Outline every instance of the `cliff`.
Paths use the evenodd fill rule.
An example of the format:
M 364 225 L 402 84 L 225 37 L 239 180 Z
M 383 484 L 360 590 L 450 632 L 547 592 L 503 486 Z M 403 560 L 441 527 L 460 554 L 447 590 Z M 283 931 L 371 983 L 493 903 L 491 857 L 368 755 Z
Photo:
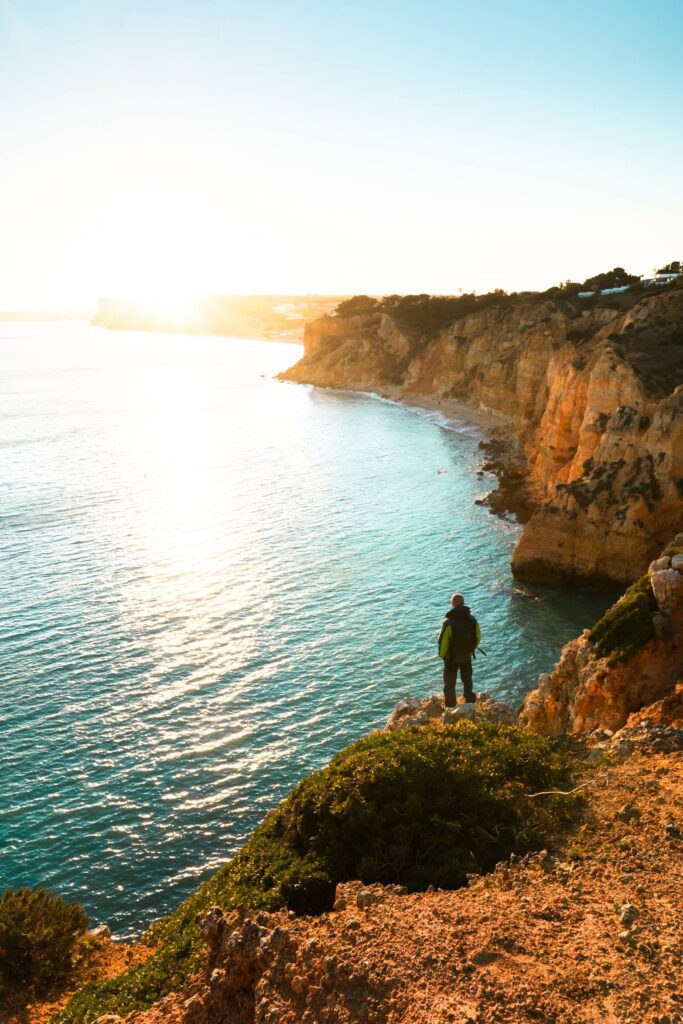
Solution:
M 639 711 L 644 715 L 660 701 L 665 703 L 649 713 L 654 720 L 668 716 L 667 721 L 678 727 L 680 692 L 676 685 L 683 675 L 683 536 L 679 535 L 663 556 L 653 562 L 645 576 L 638 580 L 592 629 L 566 644 L 553 671 L 540 677 L 537 688 L 526 696 L 519 715 L 519 724 L 533 731 L 552 735 L 597 733 L 596 739 L 612 738 L 612 734 L 636 723 Z
M 681 897 L 680 857 L 683 840 L 679 825 L 683 779 L 681 757 L 654 752 L 591 771 L 582 820 L 555 838 L 552 848 L 501 861 L 491 874 L 471 877 L 467 886 L 454 891 L 437 889 L 407 894 L 397 886 L 348 882 L 337 886 L 334 910 L 319 916 L 299 916 L 286 912 L 212 909 L 200 919 L 207 950 L 195 974 L 147 1010 L 100 1015 L 99 1024 L 424 1024 L 440 1023 L 520 1024 L 636 1021 L 648 1024 L 680 1021 Z M 15 1024 L 46 1024 L 44 1007 L 34 1007 Z
M 432 333 L 411 329 L 383 311 L 350 318 L 325 316 L 305 326 L 303 359 L 283 375 L 283 379 L 317 385 L 379 392 L 410 401 L 421 398 L 456 399 L 499 416 L 515 430 L 535 511 L 525 527 L 513 557 L 513 571 L 518 578 L 537 582 L 592 578 L 627 583 L 641 574 L 669 537 L 683 525 L 683 290 L 673 289 L 622 303 L 622 308 L 560 300 L 528 300 L 494 306 L 467 315 Z

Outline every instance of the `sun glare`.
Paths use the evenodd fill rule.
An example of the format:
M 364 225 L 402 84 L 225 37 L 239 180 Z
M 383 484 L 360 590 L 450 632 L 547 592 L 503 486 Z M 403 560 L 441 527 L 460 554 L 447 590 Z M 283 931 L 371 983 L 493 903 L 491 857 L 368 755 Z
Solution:
M 150 311 L 152 315 L 161 320 L 173 320 L 185 322 L 197 314 L 197 300 L 190 297 L 181 297 L 169 294 L 158 294 L 146 297 L 141 297 L 136 300 L 141 309 Z

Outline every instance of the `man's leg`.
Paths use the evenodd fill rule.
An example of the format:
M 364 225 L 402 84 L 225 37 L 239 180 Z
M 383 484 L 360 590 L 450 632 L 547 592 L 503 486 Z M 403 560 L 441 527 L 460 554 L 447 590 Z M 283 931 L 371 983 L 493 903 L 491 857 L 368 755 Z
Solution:
M 463 685 L 464 698 L 466 702 L 474 702 L 473 686 L 472 677 L 472 665 L 471 661 L 461 663 L 459 666 Z
M 445 707 L 456 707 L 456 695 L 455 690 L 457 675 L 457 667 L 444 664 L 443 676 L 444 688 L 444 699 Z

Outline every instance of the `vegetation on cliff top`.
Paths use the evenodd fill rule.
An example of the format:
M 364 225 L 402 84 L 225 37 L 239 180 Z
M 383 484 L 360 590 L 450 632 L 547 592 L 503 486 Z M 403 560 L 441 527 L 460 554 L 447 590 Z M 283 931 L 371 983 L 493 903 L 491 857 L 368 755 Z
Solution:
M 273 910 L 287 906 L 299 912 L 316 913 L 331 908 L 336 883 L 347 880 L 403 884 L 416 891 L 433 884 L 447 889 L 464 885 L 468 873 L 484 873 L 513 851 L 524 852 L 546 843 L 580 798 L 548 796 L 541 800 L 528 800 L 529 793 L 563 786 L 568 770 L 564 750 L 556 741 L 499 724 L 466 722 L 441 729 L 418 729 L 372 735 L 343 750 L 325 768 L 302 781 L 276 811 L 268 816 L 237 855 L 170 916 L 152 926 L 145 939 L 160 945 L 158 951 L 138 967 L 113 980 L 88 986 L 76 995 L 58 1018 L 64 1024 L 83 1024 L 106 1012 L 126 1013 L 151 1004 L 179 986 L 199 966 L 202 946 L 194 916 L 213 905 Z
M 578 299 L 583 310 L 595 305 L 620 307 L 625 301 L 634 301 L 647 291 L 647 286 L 641 285 L 638 276 L 629 273 L 621 267 L 587 278 L 582 284 L 567 280 L 542 292 L 517 292 L 509 293 L 502 289 L 495 289 L 487 293 L 462 293 L 458 295 L 430 295 L 426 293 L 406 295 L 391 295 L 380 298 L 364 295 L 357 295 L 340 302 L 334 312 L 339 317 L 346 318 L 375 313 L 386 313 L 405 329 L 428 334 L 433 333 L 470 314 L 495 307 L 506 307 L 522 302 L 538 302 L 561 299 L 576 301 L 579 291 L 592 291 L 597 293 L 590 298 Z M 627 299 L 622 295 L 599 295 L 602 289 L 617 288 L 630 285 Z
M 649 578 L 646 574 L 629 587 L 621 599 L 607 611 L 590 632 L 588 638 L 599 657 L 607 658 L 608 665 L 612 667 L 632 656 L 655 637 L 652 614 L 657 608 Z
M 89 920 L 86 913 L 79 905 L 66 902 L 57 895 L 42 889 L 25 889 L 8 889 L 0 897 L 0 1005 L 10 1001 L 28 1002 L 46 995 L 67 976 L 72 966 L 72 959 L 79 935 L 85 931 Z

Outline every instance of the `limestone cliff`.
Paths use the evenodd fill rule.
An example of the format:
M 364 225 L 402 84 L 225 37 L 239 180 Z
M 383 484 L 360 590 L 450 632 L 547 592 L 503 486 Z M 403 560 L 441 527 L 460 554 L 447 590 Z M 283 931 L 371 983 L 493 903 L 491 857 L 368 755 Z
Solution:
M 408 400 L 422 396 L 460 400 L 497 414 L 512 424 L 523 454 L 536 509 L 522 535 L 513 558 L 513 571 L 519 578 L 543 582 L 593 577 L 627 583 L 642 573 L 669 537 L 683 526 L 683 368 L 683 289 L 675 289 L 644 297 L 621 309 L 556 300 L 527 300 L 496 306 L 462 317 L 432 335 L 407 328 L 384 312 L 349 318 L 325 316 L 306 326 L 304 358 L 283 375 L 284 379 L 320 385 L 390 393 Z
M 519 723 L 533 731 L 552 735 L 588 733 L 597 730 L 613 733 L 623 728 L 634 714 L 672 696 L 683 672 L 683 537 L 679 535 L 676 545 L 669 547 L 669 553 L 653 562 L 646 576 L 633 585 L 593 629 L 566 644 L 553 671 L 540 677 L 537 688 L 527 695 L 519 715 Z

